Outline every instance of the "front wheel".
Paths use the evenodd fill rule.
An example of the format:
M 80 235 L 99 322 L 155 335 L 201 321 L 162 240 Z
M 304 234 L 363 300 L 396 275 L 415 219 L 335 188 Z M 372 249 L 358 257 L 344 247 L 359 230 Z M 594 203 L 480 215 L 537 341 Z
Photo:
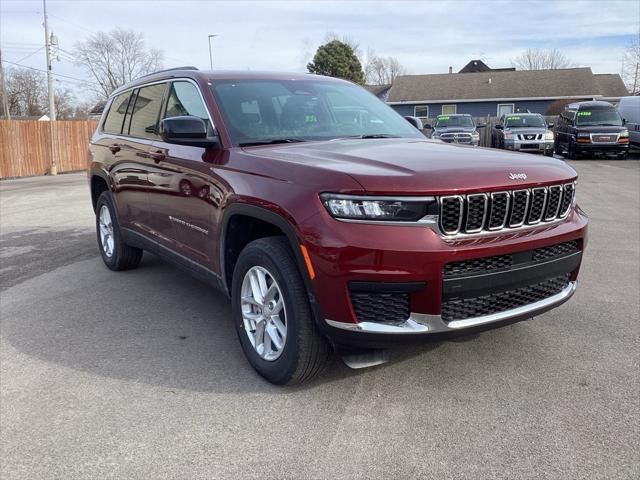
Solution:
M 329 358 L 331 348 L 317 330 L 309 303 L 306 288 L 288 243 L 283 237 L 270 237 L 256 240 L 247 245 L 241 252 L 234 270 L 232 285 L 232 300 L 233 318 L 242 349 L 249 362 L 258 373 L 272 383 L 280 385 L 301 383 L 321 373 Z

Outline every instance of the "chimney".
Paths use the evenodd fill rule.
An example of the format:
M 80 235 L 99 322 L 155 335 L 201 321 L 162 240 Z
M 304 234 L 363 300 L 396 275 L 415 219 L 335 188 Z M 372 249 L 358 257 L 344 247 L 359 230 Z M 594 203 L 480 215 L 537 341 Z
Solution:
M 449 74 L 452 74 L 453 73 L 452 68 L 452 66 L 449 66 Z

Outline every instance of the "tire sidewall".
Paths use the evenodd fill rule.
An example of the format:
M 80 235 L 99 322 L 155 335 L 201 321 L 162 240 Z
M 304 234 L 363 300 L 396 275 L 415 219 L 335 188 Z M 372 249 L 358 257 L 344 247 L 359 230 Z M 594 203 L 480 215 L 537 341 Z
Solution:
M 299 361 L 300 345 L 300 322 L 304 321 L 303 317 L 308 314 L 308 307 L 295 301 L 291 290 L 301 285 L 293 285 L 292 282 L 299 282 L 303 285 L 299 274 L 295 276 L 285 276 L 277 263 L 282 263 L 283 259 L 273 259 L 270 252 L 250 246 L 242 253 L 234 270 L 232 289 L 232 315 L 241 346 L 247 358 L 253 367 L 263 376 L 273 383 L 280 384 L 286 384 L 296 370 Z M 262 358 L 254 349 L 245 331 L 240 300 L 243 280 L 248 270 L 255 266 L 260 266 L 268 270 L 278 284 L 283 297 L 286 310 L 286 324 L 287 332 L 284 349 L 281 354 L 276 360 L 268 361 Z
M 112 269 L 116 269 L 118 258 L 120 254 L 121 239 L 120 234 L 119 227 L 112 198 L 109 191 L 105 191 L 100 196 L 96 204 L 96 227 L 97 241 L 100 254 L 105 264 Z M 109 257 L 105 254 L 102 243 L 100 232 L 100 213 L 103 206 L 107 207 L 109 211 L 113 228 L 113 232 L 114 246 L 112 255 Z

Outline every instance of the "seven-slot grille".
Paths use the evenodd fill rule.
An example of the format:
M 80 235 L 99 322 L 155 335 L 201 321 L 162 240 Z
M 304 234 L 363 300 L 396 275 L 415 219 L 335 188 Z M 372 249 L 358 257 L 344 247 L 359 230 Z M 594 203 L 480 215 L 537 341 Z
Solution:
M 443 234 L 448 235 L 478 233 L 484 230 L 494 231 L 548 222 L 564 217 L 569 213 L 575 194 L 575 183 L 569 183 L 561 185 L 556 185 L 526 189 L 476 194 L 446 196 L 440 197 L 440 228 Z

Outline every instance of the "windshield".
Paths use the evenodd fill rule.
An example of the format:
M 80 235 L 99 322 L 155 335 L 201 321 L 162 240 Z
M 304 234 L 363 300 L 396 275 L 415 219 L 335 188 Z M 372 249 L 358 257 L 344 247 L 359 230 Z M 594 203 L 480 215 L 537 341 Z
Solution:
M 509 128 L 534 127 L 545 127 L 545 122 L 543 117 L 539 115 L 508 115 L 505 120 L 505 126 Z
M 436 128 L 459 127 L 474 127 L 474 123 L 472 117 L 468 116 L 457 116 L 441 115 L 437 117 Z
M 211 86 L 233 142 L 237 146 L 285 141 L 327 140 L 344 137 L 396 137 L 425 138 L 422 134 L 392 109 L 362 88 L 351 84 L 310 79 L 306 80 L 241 80 L 217 81 Z
M 584 126 L 593 125 L 599 125 L 622 126 L 622 119 L 616 110 L 600 110 L 586 111 L 582 110 L 577 112 L 576 125 Z

